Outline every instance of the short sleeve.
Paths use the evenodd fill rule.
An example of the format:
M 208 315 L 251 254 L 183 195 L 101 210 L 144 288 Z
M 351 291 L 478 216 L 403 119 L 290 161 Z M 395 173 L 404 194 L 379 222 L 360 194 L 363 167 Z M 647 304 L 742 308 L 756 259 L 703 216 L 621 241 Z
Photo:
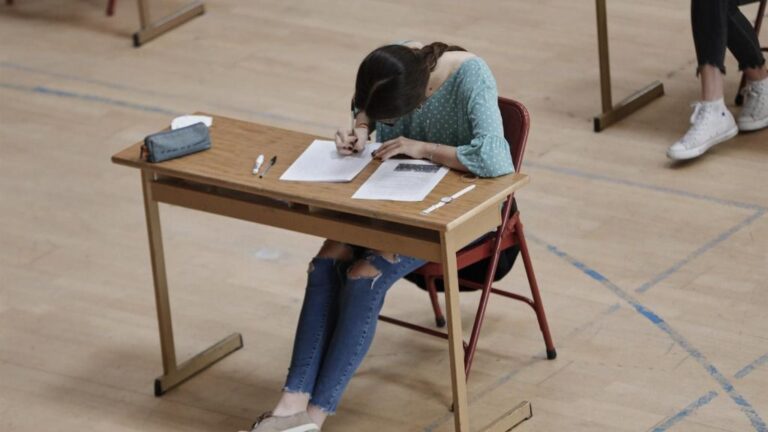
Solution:
M 383 143 L 390 140 L 404 135 L 403 132 L 403 123 L 402 119 L 401 119 L 391 126 L 385 125 L 384 123 L 378 122 L 376 124 L 376 141 Z
M 457 146 L 457 156 L 460 162 L 474 174 L 480 177 L 494 177 L 508 174 L 514 171 L 509 145 L 504 137 L 501 116 L 498 106 L 498 94 L 495 81 L 486 65 L 482 64 L 465 77 L 463 93 L 467 102 L 467 112 L 470 124 L 471 139 L 470 143 Z

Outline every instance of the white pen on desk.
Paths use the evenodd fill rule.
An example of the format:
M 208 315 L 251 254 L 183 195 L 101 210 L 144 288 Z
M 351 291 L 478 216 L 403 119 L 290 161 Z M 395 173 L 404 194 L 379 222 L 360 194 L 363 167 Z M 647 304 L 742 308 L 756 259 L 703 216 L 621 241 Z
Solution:
M 260 154 L 257 158 L 253 167 L 252 172 L 253 175 L 257 175 L 264 161 L 264 155 Z

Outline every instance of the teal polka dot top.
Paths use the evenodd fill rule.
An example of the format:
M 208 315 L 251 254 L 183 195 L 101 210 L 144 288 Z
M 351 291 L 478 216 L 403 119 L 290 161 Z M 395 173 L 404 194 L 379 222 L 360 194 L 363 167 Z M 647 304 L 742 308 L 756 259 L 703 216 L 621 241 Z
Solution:
M 456 147 L 458 160 L 472 173 L 480 177 L 494 177 L 514 172 L 509 145 L 504 137 L 501 117 L 498 107 L 498 93 L 495 80 L 487 64 L 480 57 L 473 57 L 464 61 L 459 67 L 424 103 L 421 107 L 400 118 L 391 127 L 378 121 L 376 127 L 378 140 L 382 142 L 402 136 L 408 138 L 426 142 L 448 145 Z

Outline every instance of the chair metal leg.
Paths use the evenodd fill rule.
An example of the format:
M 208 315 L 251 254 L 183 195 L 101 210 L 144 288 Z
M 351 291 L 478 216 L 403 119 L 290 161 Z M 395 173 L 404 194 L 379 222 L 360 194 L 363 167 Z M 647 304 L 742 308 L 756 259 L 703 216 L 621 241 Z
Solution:
M 435 316 L 436 326 L 442 328 L 446 326 L 446 321 L 441 309 L 438 298 L 436 286 L 435 282 L 436 278 L 429 276 L 426 279 L 426 284 L 430 297 Z
M 6 5 L 13 5 L 14 1 L 15 0 L 6 0 Z
M 116 0 L 108 0 L 107 8 L 106 11 L 106 15 L 109 16 L 113 16 L 114 14 Z
M 491 286 L 496 272 L 501 251 L 502 233 L 507 222 L 505 221 L 501 228 L 497 230 L 496 238 L 494 245 L 493 254 L 487 270 L 486 275 L 471 334 L 465 353 L 465 374 L 468 380 L 468 378 L 476 349 L 481 328 L 484 321 L 484 317 L 491 290 Z
M 549 359 L 554 359 L 557 355 L 551 336 L 543 304 L 537 284 L 525 238 L 522 224 L 518 219 L 515 229 L 515 235 L 517 239 L 523 259 L 526 273 L 534 302 L 534 309 L 537 316 L 537 319 L 545 341 L 547 357 Z
M 741 106 L 743 103 L 744 99 L 742 94 L 742 90 L 743 90 L 746 84 L 746 74 L 742 73 L 741 79 L 740 82 L 738 89 L 737 94 L 734 101 L 737 106 Z
M 481 328 L 484 321 L 484 317 L 491 290 L 492 279 L 495 272 L 495 265 L 492 264 L 494 268 L 493 272 L 489 272 L 485 283 L 482 290 L 481 297 L 479 301 L 478 307 L 469 341 L 465 349 L 465 374 L 468 381 L 468 379 L 472 364 L 478 341 Z

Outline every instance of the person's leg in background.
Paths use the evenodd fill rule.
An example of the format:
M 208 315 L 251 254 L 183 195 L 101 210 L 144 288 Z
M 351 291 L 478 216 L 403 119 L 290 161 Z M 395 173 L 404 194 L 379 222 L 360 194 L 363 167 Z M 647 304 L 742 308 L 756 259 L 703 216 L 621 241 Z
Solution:
M 724 104 L 723 95 L 723 75 L 725 71 L 724 61 L 728 38 L 728 17 L 730 0 L 691 0 L 691 21 L 695 48 L 698 62 L 697 73 L 701 82 L 701 100 L 694 104 L 694 111 L 690 119 L 691 125 L 685 135 L 668 149 L 667 156 L 674 160 L 682 160 L 691 159 L 699 156 L 715 145 L 733 137 L 738 133 L 738 128 L 733 117 Z
M 340 399 L 352 376 L 362 362 L 371 345 L 378 321 L 378 316 L 383 306 L 386 293 L 395 282 L 423 265 L 426 261 L 416 258 L 394 254 L 369 251 L 363 259 L 356 261 L 347 273 L 347 279 L 340 292 L 338 319 L 334 333 L 325 354 L 310 403 L 308 413 L 315 423 L 321 426 L 327 416 L 335 411 Z
M 691 126 L 685 135 L 668 149 L 667 156 L 674 160 L 691 159 L 700 156 L 710 148 L 733 137 L 738 133 L 739 127 L 724 103 L 723 78 L 725 71 L 724 61 L 726 46 L 739 60 L 740 69 L 744 69 L 749 80 L 761 79 L 767 76 L 763 58 L 755 32 L 750 23 L 738 8 L 736 0 L 691 0 L 691 18 L 694 42 L 698 61 L 697 73 L 701 81 L 701 100 L 694 105 L 694 111 L 691 117 Z M 759 108 L 765 105 L 764 99 L 751 97 L 752 101 L 742 113 L 746 115 L 761 114 Z M 760 85 L 753 87 L 750 82 L 749 89 L 763 89 Z M 765 114 L 768 123 L 768 107 Z
M 741 110 L 737 118 L 737 123 L 740 131 L 755 131 L 768 126 L 768 71 L 765 65 L 765 60 L 757 36 L 751 23 L 738 8 L 736 0 L 730 0 L 729 9 L 728 47 L 739 62 L 739 69 L 744 71 L 747 81 L 744 91 L 744 102 Z

